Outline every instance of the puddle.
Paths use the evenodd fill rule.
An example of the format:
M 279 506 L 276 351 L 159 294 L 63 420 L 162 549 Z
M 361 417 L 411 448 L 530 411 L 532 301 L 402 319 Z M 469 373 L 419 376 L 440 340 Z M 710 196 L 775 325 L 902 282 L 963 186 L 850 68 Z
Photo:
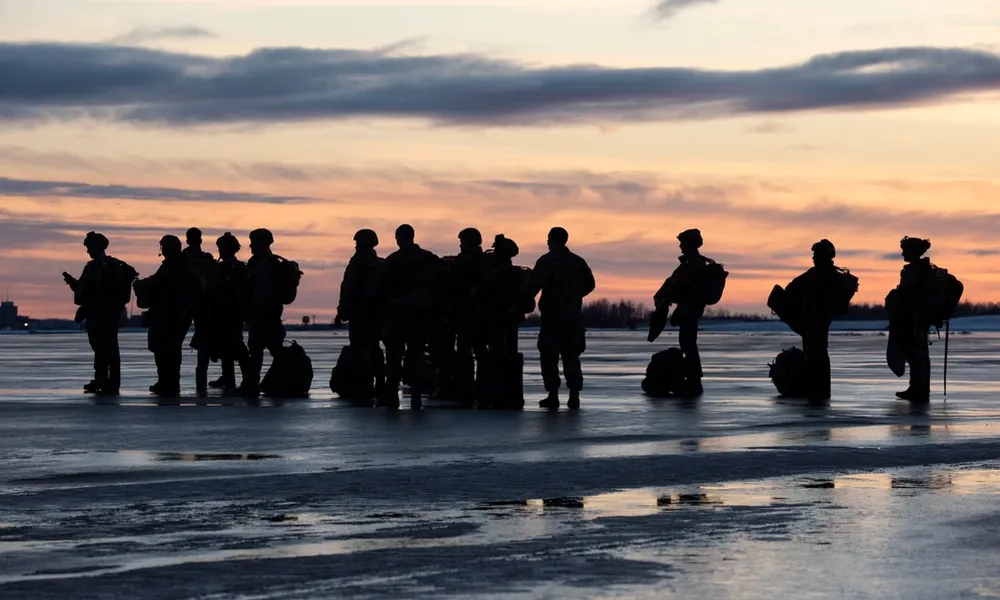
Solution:
M 282 459 L 280 455 L 251 453 L 246 454 L 228 453 L 186 453 L 164 452 L 157 452 L 153 453 L 149 453 L 154 460 L 164 462 L 173 462 L 178 461 L 189 462 L 212 461 L 254 461 Z

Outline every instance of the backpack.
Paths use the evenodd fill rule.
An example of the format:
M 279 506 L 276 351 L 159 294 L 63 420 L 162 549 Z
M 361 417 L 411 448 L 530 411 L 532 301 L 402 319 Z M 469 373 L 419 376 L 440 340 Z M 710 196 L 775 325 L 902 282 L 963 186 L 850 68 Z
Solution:
M 953 275 L 943 268 L 932 265 L 932 275 L 925 289 L 925 294 L 922 300 L 924 313 L 932 325 L 939 328 L 952 317 L 960 302 L 964 291 L 964 285 Z
M 260 389 L 265 396 L 276 398 L 307 398 L 312 384 L 313 376 L 312 361 L 306 354 L 303 348 L 293 341 L 290 346 L 285 346 L 276 354 L 270 367 L 262 380 Z
M 646 375 L 641 384 L 643 392 L 652 398 L 665 398 L 683 393 L 684 385 L 686 381 L 686 373 L 683 354 L 679 348 L 671 348 L 653 355 L 646 370 Z
M 781 351 L 769 366 L 769 376 L 781 396 L 788 398 L 807 398 L 809 393 L 809 377 L 807 360 L 804 351 L 795 347 Z
M 363 399 L 371 399 L 382 391 L 375 388 L 375 375 L 374 370 L 379 367 L 375 363 L 375 357 L 370 358 L 368 374 L 361 369 L 362 359 L 359 355 L 360 347 L 348 345 L 342 348 L 335 366 L 331 372 L 330 389 L 341 398 L 358 400 Z M 381 353 L 380 347 L 376 352 Z M 378 362 L 383 360 L 380 356 Z
M 850 303 L 853 298 L 856 294 L 859 288 L 859 279 L 847 270 L 838 268 L 837 287 L 831 294 L 828 299 L 828 308 L 830 315 L 844 315 L 849 311 Z
M 132 288 L 133 284 L 138 278 L 139 273 L 129 264 L 117 258 L 110 257 L 109 264 L 114 264 L 119 271 L 118 278 L 113 287 L 110 291 L 118 304 L 127 305 L 131 302 L 132 296 Z
M 729 273 L 725 270 L 723 265 L 706 258 L 705 274 L 701 288 L 702 300 L 706 306 L 716 305 L 722 298 Z
M 294 261 L 290 261 L 280 256 L 274 255 L 278 262 L 277 277 L 277 284 L 278 296 L 283 305 L 290 305 L 295 301 L 297 294 L 297 289 L 301 280 L 303 273 L 299 268 L 299 264 Z

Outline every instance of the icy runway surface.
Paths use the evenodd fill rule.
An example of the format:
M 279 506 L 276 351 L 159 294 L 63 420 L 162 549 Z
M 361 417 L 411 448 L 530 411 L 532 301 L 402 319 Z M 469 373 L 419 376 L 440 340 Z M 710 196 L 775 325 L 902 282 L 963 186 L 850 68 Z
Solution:
M 646 399 L 638 388 L 650 353 L 677 343 L 669 333 L 654 348 L 640 332 L 593 332 L 584 364 L 587 381 L 582 411 L 500 413 L 457 410 L 432 400 L 423 412 L 386 412 L 332 399 L 325 383 L 344 338 L 335 332 L 292 334 L 311 354 L 316 372 L 313 399 L 280 403 L 193 397 L 193 353 L 185 351 L 186 399 L 161 405 L 144 393 L 154 376 L 144 334 L 123 332 L 124 397 L 104 403 L 77 392 L 90 377 L 90 355 L 85 335 L 0 335 L 0 599 L 57 598 L 243 599 L 496 597 L 501 598 L 1000 598 L 1000 333 L 952 335 L 948 402 L 936 395 L 929 410 L 916 410 L 892 397 L 904 385 L 884 365 L 885 338 L 876 333 L 838 334 L 831 339 L 835 397 L 826 408 L 776 399 L 766 363 L 796 339 L 783 333 L 703 333 L 707 394 L 698 402 Z M 525 332 L 526 384 L 530 407 L 542 396 L 532 334 Z M 935 388 L 940 391 L 942 343 L 934 342 Z

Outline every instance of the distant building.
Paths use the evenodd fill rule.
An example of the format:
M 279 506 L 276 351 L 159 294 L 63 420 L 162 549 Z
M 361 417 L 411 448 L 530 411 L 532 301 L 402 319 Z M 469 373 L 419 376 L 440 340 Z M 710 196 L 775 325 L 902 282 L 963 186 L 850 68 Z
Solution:
M 0 329 L 12 329 L 23 328 L 23 321 L 19 319 L 17 306 L 11 301 L 2 301 L 0 304 Z

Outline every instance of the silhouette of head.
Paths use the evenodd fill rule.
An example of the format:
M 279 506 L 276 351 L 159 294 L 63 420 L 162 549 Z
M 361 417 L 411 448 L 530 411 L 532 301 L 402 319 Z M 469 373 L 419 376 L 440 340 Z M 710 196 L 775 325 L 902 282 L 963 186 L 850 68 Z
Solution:
M 401 249 L 410 247 L 414 245 L 415 233 L 413 227 L 407 224 L 403 224 L 398 227 L 395 232 L 395 237 L 398 247 Z
M 930 240 L 906 236 L 900 241 L 900 245 L 903 257 L 906 262 L 913 262 L 920 259 L 931 247 Z
M 472 250 L 477 248 L 481 248 L 483 241 L 482 235 L 478 229 L 474 228 L 465 228 L 458 234 L 458 238 L 460 241 L 460 248 L 463 250 Z
M 505 259 L 511 259 L 515 257 L 519 254 L 519 248 L 513 240 L 506 238 L 502 233 L 495 236 L 493 246 L 494 252 L 496 256 Z
M 173 235 L 167 235 L 162 237 L 159 243 L 160 245 L 160 254 L 165 258 L 174 258 L 182 256 L 182 247 L 180 239 Z
M 202 244 L 202 231 L 196 227 L 192 227 L 187 230 L 186 235 L 186 239 L 187 245 L 191 247 L 200 248 Z
M 563 248 L 567 246 L 569 237 L 568 231 L 561 227 L 554 227 L 549 231 L 547 241 L 548 247 L 551 249 Z
M 834 244 L 827 239 L 823 239 L 812 246 L 813 260 L 815 264 L 831 264 L 836 256 L 836 250 Z
M 249 233 L 251 251 L 253 255 L 262 255 L 270 253 L 270 247 L 274 241 L 273 235 L 267 228 L 258 228 Z
M 108 239 L 102 234 L 92 231 L 87 233 L 84 241 L 84 245 L 87 250 L 88 254 L 91 258 L 97 258 L 104 255 L 109 245 Z
M 238 239 L 229 232 L 227 232 L 218 238 L 216 243 L 221 257 L 226 258 L 234 257 L 242 247 Z
M 680 233 L 677 237 L 680 243 L 680 247 L 683 254 L 688 254 L 695 253 L 703 246 L 703 239 L 700 230 L 696 229 L 689 229 Z
M 363 229 L 356 232 L 353 239 L 356 243 L 356 250 L 360 251 L 365 250 L 372 250 L 378 246 L 379 240 L 375 231 L 368 229 Z

